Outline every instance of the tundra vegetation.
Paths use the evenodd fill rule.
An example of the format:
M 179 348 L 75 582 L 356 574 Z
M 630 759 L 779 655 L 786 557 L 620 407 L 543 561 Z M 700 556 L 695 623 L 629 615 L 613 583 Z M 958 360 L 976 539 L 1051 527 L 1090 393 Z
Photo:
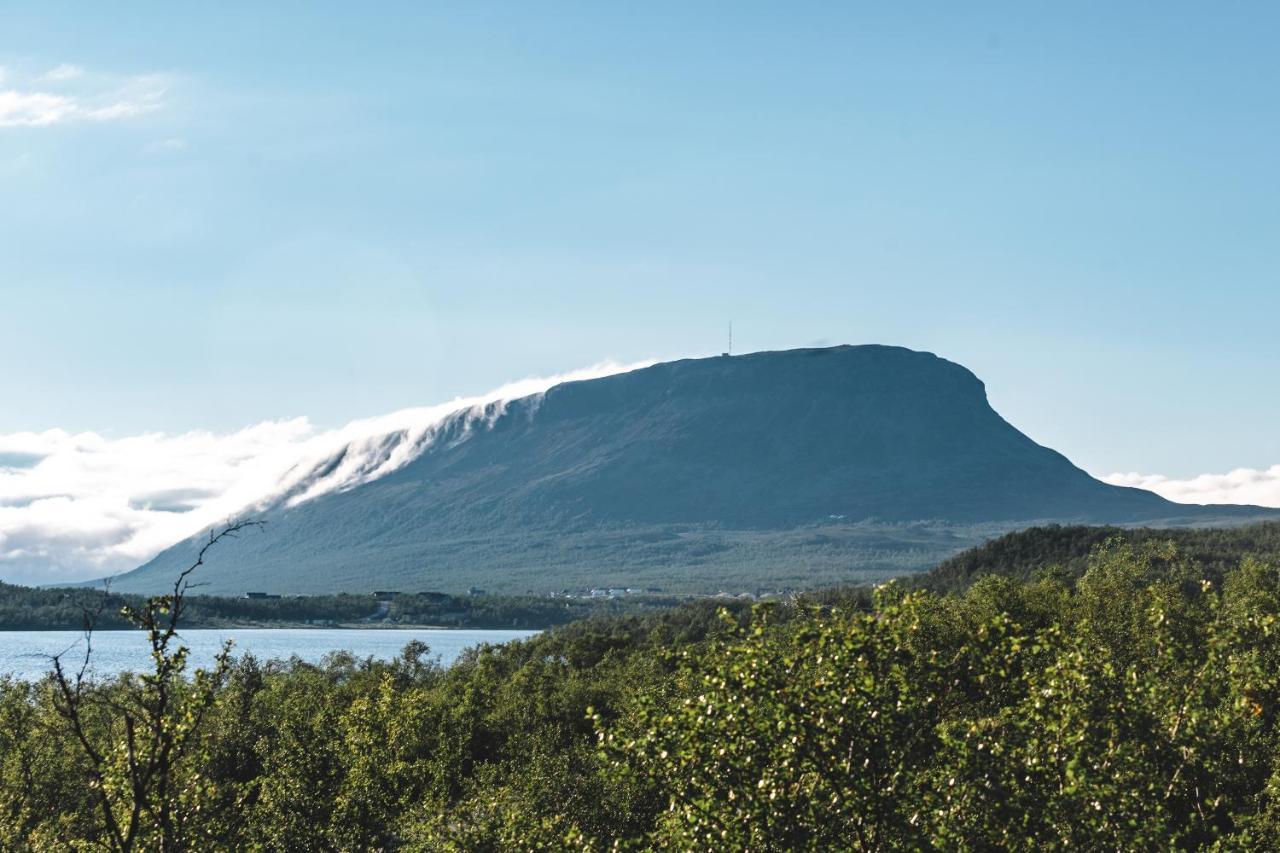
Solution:
M 181 588 L 129 614 L 152 638 L 154 670 L 105 681 L 78 678 L 68 662 L 42 683 L 0 682 L 0 849 L 520 850 L 697 849 L 810 850 L 975 849 L 1259 849 L 1280 837 L 1280 578 L 1273 563 L 1243 555 L 1207 564 L 1157 536 L 1102 539 L 1078 565 L 970 577 L 963 588 L 945 573 L 942 593 L 923 583 L 838 592 L 786 605 L 692 603 L 658 613 L 582 620 L 519 643 L 475 649 L 444 670 L 417 644 L 389 663 L 334 654 L 322 664 L 223 657 L 210 671 L 189 673 L 179 640 L 165 634 L 181 613 Z

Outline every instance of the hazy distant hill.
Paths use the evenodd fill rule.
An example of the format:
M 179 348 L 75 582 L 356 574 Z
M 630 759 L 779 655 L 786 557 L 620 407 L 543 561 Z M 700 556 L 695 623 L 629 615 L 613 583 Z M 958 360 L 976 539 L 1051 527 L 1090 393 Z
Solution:
M 999 532 L 1039 521 L 1106 523 L 1225 523 L 1277 513 L 1256 508 L 1175 505 L 1150 492 L 1104 484 L 1006 423 L 987 403 L 984 386 L 969 370 L 930 354 L 883 346 L 847 346 L 677 361 L 604 378 L 561 384 L 540 395 L 459 415 L 442 425 L 403 468 L 352 488 L 288 506 L 284 500 L 265 510 L 268 528 L 229 544 L 202 571 L 210 593 L 311 592 L 381 588 L 463 590 L 472 585 L 511 591 L 543 591 L 581 585 L 660 586 L 668 590 L 713 591 L 857 581 L 919 569 Z M 122 591 L 157 589 L 189 558 L 193 543 L 181 543 L 114 583 Z M 315 470 L 315 478 L 350 460 L 339 454 Z

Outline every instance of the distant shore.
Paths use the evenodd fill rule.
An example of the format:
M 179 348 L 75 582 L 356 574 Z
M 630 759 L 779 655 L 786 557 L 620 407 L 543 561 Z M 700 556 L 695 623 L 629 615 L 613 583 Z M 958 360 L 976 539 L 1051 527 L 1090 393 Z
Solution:
M 346 593 L 300 596 L 269 595 L 221 596 L 191 595 L 185 600 L 183 628 L 249 628 L 408 629 L 541 630 L 596 615 L 640 614 L 676 605 L 689 596 L 645 595 L 597 595 L 572 593 L 509 595 L 489 595 L 479 591 L 463 595 L 437 592 L 360 594 Z M 124 611 L 139 608 L 145 599 L 140 595 L 85 588 L 30 588 L 0 582 L 0 631 L 82 630 L 89 620 L 97 631 L 129 629 L 133 626 Z

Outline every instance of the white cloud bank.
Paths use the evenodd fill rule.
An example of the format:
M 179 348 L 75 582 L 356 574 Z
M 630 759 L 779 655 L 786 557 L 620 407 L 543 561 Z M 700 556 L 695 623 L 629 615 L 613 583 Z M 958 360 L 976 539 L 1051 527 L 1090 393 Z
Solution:
M 177 435 L 155 433 L 112 439 L 93 433 L 72 434 L 61 430 L 0 434 L 0 580 L 31 584 L 75 581 L 129 570 L 170 545 L 270 499 L 286 495 L 294 503 L 378 477 L 412 460 L 448 415 L 541 393 L 559 382 L 598 377 L 642 367 L 649 362 L 629 365 L 608 363 L 554 377 L 525 379 L 482 395 L 356 421 L 335 430 L 318 430 L 305 418 L 261 423 L 226 435 L 200 431 Z M 315 480 L 315 469 L 346 446 L 340 463 Z
M 159 109 L 168 85 L 162 75 L 147 75 L 124 77 L 88 73 L 77 65 L 62 64 L 30 79 L 11 79 L 11 73 L 0 74 L 0 104 L 0 128 L 29 127 L 43 127 L 74 121 L 106 122 L 135 117 Z
M 1198 504 L 1248 504 L 1280 508 L 1280 464 L 1264 470 L 1240 468 L 1224 474 L 1205 474 L 1185 479 L 1137 473 L 1114 473 L 1099 478 L 1114 485 L 1136 487 L 1147 489 L 1175 502 Z

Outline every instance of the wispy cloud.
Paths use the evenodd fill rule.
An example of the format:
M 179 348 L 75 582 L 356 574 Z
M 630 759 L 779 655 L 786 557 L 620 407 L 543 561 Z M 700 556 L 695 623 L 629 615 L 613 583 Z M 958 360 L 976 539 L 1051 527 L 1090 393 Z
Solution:
M 0 127 L 27 126 L 41 126 L 53 124 L 68 118 L 77 108 L 73 100 L 63 96 L 40 92 L 25 92 L 13 90 L 0 90 Z
M 410 461 L 435 426 L 454 412 L 537 394 L 560 382 L 602 376 L 643 366 L 608 363 L 558 376 L 522 380 L 481 395 L 353 422 L 336 430 L 318 430 L 305 418 L 261 423 L 236 432 L 221 434 L 200 431 L 177 435 L 155 433 L 112 439 L 93 433 L 72 434 L 61 430 L 0 435 L 0 579 L 26 583 L 73 581 L 131 569 L 169 545 L 274 497 L 292 496 L 291 504 L 375 478 Z M 345 448 L 339 465 L 324 465 Z M 399 437 L 388 453 L 387 435 Z M 322 478 L 313 477 L 318 467 L 326 472 Z
M 187 150 L 189 146 L 187 140 L 181 137 L 171 137 L 157 140 L 148 143 L 141 149 L 144 154 L 155 157 L 169 157 L 177 155 Z
M 1158 475 L 1135 473 L 1113 473 L 1100 478 L 1111 484 L 1147 489 L 1175 502 L 1197 504 L 1247 504 L 1280 508 L 1280 464 L 1264 470 L 1240 468 L 1224 474 L 1207 474 L 1181 479 Z
M 84 69 L 79 66 L 68 64 L 61 64 L 40 75 L 39 79 L 42 81 L 53 82 L 63 82 L 81 77 L 84 73 Z
M 132 118 L 159 109 L 168 87 L 167 79 L 161 75 L 144 75 L 125 77 L 87 72 L 79 66 L 64 64 L 25 80 L 6 73 L 0 73 L 0 116 L 0 127 L 43 127 L 75 121 L 106 122 Z

